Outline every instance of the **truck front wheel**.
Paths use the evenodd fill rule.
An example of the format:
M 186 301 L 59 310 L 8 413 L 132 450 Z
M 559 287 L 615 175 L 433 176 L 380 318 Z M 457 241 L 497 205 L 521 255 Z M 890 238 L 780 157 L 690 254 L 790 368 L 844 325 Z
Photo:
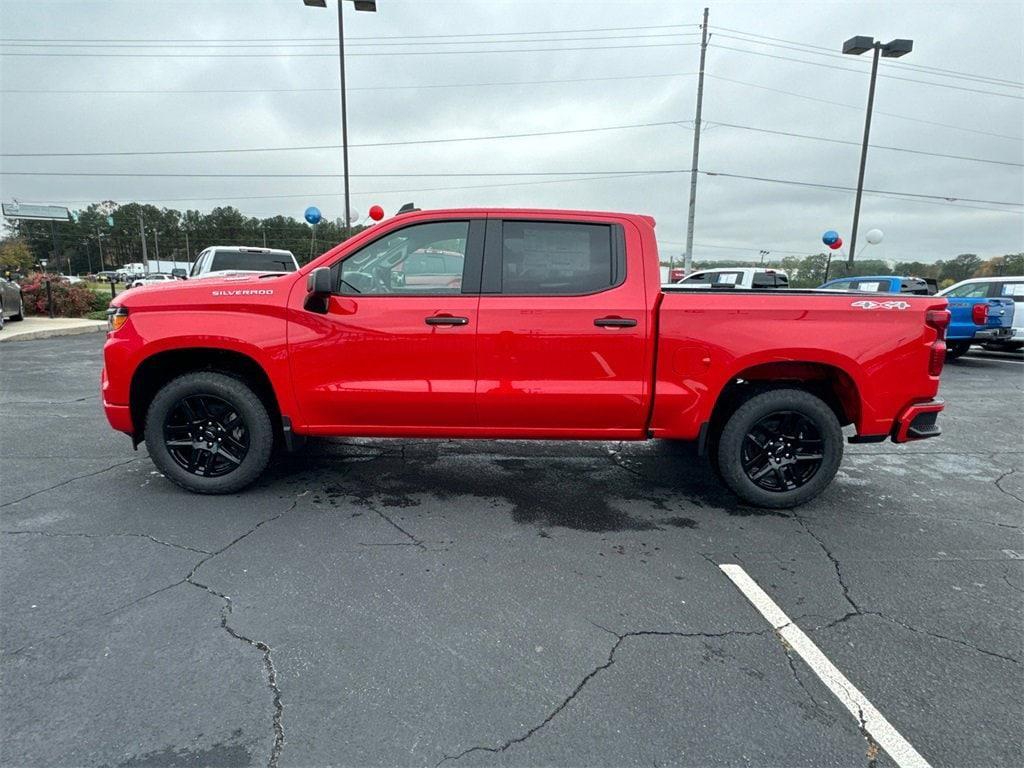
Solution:
M 843 456 L 843 436 L 839 422 L 832 410 L 823 400 L 805 391 L 796 389 L 774 389 L 755 396 L 746 401 L 728 418 L 718 440 L 717 457 L 720 472 L 727 485 L 743 500 L 755 506 L 770 508 L 791 508 L 810 501 L 824 490 L 835 476 Z
M 261 474 L 268 464 L 274 442 L 273 427 L 266 407 L 259 397 L 241 380 L 221 373 L 204 371 L 185 374 L 174 379 L 158 391 L 148 409 L 145 426 L 145 441 L 151 458 L 164 475 L 183 488 L 197 493 L 212 494 L 232 493 L 250 484 Z

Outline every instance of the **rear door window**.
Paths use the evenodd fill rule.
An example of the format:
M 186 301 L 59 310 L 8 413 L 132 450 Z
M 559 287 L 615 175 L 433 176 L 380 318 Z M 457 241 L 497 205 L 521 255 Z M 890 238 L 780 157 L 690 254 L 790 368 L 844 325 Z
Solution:
M 752 288 L 765 288 L 788 287 L 788 279 L 784 274 L 774 273 L 755 273 L 752 283 Z
M 1012 298 L 1015 303 L 1015 312 L 1019 312 L 1024 311 L 1024 308 L 1018 307 L 1016 305 L 1024 303 L 1024 281 L 1019 282 L 1006 282 L 996 284 L 1000 292 L 996 295 L 1002 298 Z
M 621 284 L 625 277 L 625 251 L 620 228 L 611 225 L 565 222 L 517 221 L 491 221 L 488 226 L 488 265 L 484 291 L 513 295 L 581 295 L 599 292 Z M 492 250 L 500 250 L 500 269 L 494 269 L 492 258 Z M 492 232 L 500 226 L 500 241 Z

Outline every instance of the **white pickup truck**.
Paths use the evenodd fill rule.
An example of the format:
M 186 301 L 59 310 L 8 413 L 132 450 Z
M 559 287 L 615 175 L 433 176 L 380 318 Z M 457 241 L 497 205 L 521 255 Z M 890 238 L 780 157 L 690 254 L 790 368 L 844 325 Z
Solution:
M 733 268 L 716 268 L 698 271 L 686 277 L 674 285 L 683 286 L 687 288 L 714 288 L 718 287 L 730 289 L 756 289 L 789 288 L 789 281 L 787 273 L 781 270 L 769 268 L 737 267 Z

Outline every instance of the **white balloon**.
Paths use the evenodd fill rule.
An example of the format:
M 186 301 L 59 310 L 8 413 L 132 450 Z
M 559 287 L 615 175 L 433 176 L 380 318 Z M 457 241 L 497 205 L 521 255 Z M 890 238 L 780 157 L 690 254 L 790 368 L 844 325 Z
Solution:
M 357 209 L 351 208 L 349 211 L 349 220 L 353 223 L 359 222 L 360 215 Z
M 866 234 L 866 239 L 869 244 L 875 245 L 882 242 L 884 234 L 880 229 L 871 229 Z

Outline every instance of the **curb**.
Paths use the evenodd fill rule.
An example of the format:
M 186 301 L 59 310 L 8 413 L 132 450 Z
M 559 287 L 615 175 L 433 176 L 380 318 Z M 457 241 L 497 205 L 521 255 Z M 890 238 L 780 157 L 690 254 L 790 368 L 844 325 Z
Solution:
M 99 321 L 91 321 L 86 325 L 78 325 L 61 328 L 47 328 L 23 331 L 11 330 L 11 324 L 5 324 L 4 330 L 0 332 L 0 343 L 35 340 L 61 336 L 68 336 L 105 331 L 106 323 Z

